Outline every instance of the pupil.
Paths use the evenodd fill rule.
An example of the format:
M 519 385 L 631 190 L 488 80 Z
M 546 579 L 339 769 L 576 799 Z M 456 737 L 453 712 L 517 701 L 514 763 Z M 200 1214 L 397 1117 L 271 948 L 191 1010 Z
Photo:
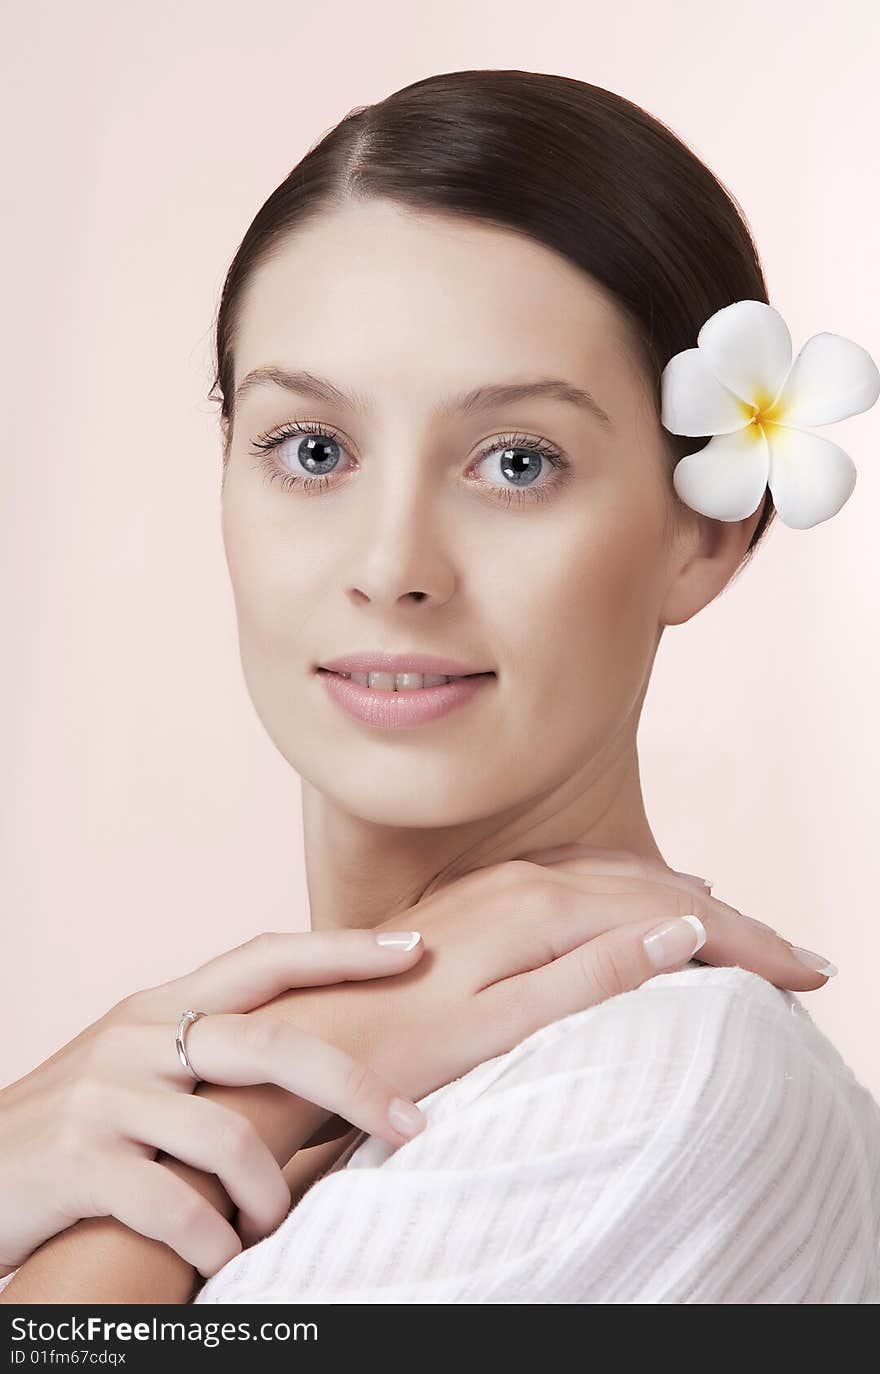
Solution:
M 502 470 L 505 476 L 513 480 L 517 485 L 524 485 L 522 478 L 526 476 L 530 479 L 538 474 L 541 459 L 540 455 L 525 450 L 507 449 L 504 453 L 502 459 Z
M 300 463 L 309 473 L 331 471 L 338 463 L 338 443 L 329 437 L 309 436 L 300 440 L 297 456 Z M 527 485 L 539 474 L 543 460 L 539 454 L 526 450 L 506 449 L 502 457 L 502 473 L 517 485 Z
M 316 451 L 327 448 L 338 450 L 338 445 L 334 439 L 310 436 L 302 440 L 299 446 L 298 457 L 300 462 L 307 471 L 315 472 L 319 465 L 325 463 L 330 463 L 330 470 L 338 463 L 338 454 L 332 454 L 329 458 Z

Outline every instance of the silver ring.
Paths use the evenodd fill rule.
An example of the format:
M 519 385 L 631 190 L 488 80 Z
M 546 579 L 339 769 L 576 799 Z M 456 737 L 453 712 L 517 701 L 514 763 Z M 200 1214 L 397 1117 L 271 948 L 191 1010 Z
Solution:
M 198 1082 L 202 1081 L 193 1068 L 188 1058 L 184 1042 L 185 1033 L 191 1024 L 205 1015 L 207 1013 L 191 1010 L 187 1010 L 182 1013 L 179 1021 L 176 1034 L 176 1046 L 179 1058 L 183 1067 L 187 1069 Z

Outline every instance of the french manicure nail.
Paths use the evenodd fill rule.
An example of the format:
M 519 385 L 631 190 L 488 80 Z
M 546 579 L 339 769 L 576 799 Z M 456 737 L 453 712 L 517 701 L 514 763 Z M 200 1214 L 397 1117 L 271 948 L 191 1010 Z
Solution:
M 375 938 L 377 945 L 398 948 L 408 951 L 415 947 L 421 937 L 420 932 L 416 931 L 389 931 L 377 934 Z
M 643 943 L 649 959 L 656 968 L 669 968 L 688 960 L 706 942 L 707 932 L 697 915 L 689 914 L 664 924 L 651 931 L 644 937 Z
M 805 965 L 812 970 L 816 971 L 827 977 L 835 976 L 839 971 L 837 967 L 821 955 L 801 947 L 791 946 L 791 952 Z
M 710 890 L 712 887 L 712 882 L 700 876 L 682 871 L 675 871 L 677 875 L 693 880 L 702 884 Z
M 421 1131 L 426 1124 L 426 1118 L 416 1105 L 402 1098 L 395 1098 L 390 1101 L 388 1112 L 388 1118 L 395 1130 L 408 1137 L 412 1137 Z

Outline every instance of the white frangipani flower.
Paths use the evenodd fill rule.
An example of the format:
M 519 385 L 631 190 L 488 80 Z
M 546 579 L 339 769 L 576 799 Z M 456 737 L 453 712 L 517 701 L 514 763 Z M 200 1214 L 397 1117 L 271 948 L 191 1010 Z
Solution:
M 683 457 L 674 468 L 673 484 L 681 500 L 699 513 L 724 521 L 741 521 L 756 511 L 769 485 L 779 518 L 791 528 L 807 529 L 834 516 L 847 501 L 856 484 L 856 469 L 848 454 L 831 442 L 800 427 L 804 425 L 826 425 L 871 408 L 880 395 L 880 373 L 870 354 L 855 342 L 830 332 L 816 334 L 805 343 L 793 364 L 790 330 L 778 310 L 759 300 L 742 300 L 718 310 L 700 328 L 696 346 L 676 354 L 665 367 L 661 379 L 662 425 L 673 434 L 700 437 L 715 435 L 700 451 Z

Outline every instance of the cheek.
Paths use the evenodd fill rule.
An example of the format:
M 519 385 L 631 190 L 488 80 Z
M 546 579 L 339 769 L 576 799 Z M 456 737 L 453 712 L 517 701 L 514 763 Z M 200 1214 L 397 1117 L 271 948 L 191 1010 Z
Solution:
M 573 716 L 599 733 L 615 721 L 625 718 L 638 696 L 653 660 L 661 599 L 664 558 L 664 528 L 656 509 L 628 509 L 625 521 L 618 515 L 604 519 L 588 516 L 563 532 L 532 562 L 523 596 L 510 599 L 505 642 L 513 671 L 528 664 L 527 679 L 536 696 L 531 707 L 546 719 L 553 715 L 570 730 Z
M 223 540 L 235 605 L 241 668 L 252 704 L 270 740 L 295 769 L 305 770 L 297 749 L 303 733 L 301 724 L 312 690 L 310 666 L 320 641 L 319 624 L 322 601 L 313 582 L 322 582 L 321 549 L 309 549 L 307 537 L 293 528 L 289 517 L 282 521 L 256 494 L 232 491 L 223 498 L 222 517 Z
M 306 532 L 292 527 L 290 518 L 279 518 L 278 509 L 242 486 L 240 491 L 232 487 L 224 495 L 222 510 L 223 543 L 234 597 L 242 655 L 255 665 L 261 661 L 276 670 L 281 666 L 302 668 L 308 657 L 302 630 L 314 608 L 320 604 L 308 579 L 310 571 L 319 578 L 320 552 L 308 549 Z

